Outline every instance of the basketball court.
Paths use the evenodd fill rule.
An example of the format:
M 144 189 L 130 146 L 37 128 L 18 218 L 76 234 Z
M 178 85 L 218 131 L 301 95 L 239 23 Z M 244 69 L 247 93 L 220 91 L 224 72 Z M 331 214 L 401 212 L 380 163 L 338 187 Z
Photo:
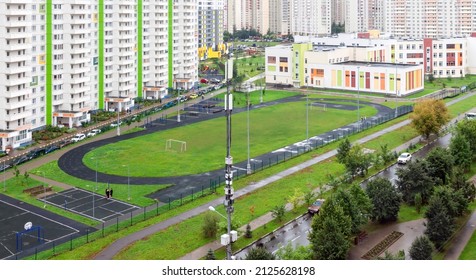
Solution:
M 137 206 L 120 201 L 111 198 L 107 199 L 102 193 L 95 193 L 77 188 L 73 188 L 47 196 L 41 200 L 74 213 L 78 214 L 103 222 L 107 221 L 131 212 L 140 208 Z
M 39 213 L 32 212 L 33 207 L 30 205 L 24 207 L 21 205 L 15 205 L 9 202 L 0 199 L 0 259 L 5 259 L 10 257 L 21 251 L 30 249 L 44 243 L 54 242 L 74 234 L 79 233 L 80 230 L 60 222 L 47 217 Z

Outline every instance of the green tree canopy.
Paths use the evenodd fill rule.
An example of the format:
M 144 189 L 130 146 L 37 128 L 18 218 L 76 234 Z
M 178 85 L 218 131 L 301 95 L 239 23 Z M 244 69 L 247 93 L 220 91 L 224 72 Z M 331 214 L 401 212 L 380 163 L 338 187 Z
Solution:
M 350 237 L 352 223 L 350 218 L 344 214 L 344 211 L 337 201 L 331 197 L 324 202 L 319 215 L 315 215 L 312 222 L 312 230 L 308 237 L 310 241 L 314 259 L 325 260 L 342 260 L 346 259 L 349 250 L 351 246 Z
M 432 242 L 436 247 L 437 249 L 441 249 L 441 247 L 451 235 L 453 231 L 454 227 L 453 219 L 451 217 L 448 213 L 446 208 L 443 202 L 440 197 L 434 196 L 431 200 L 425 216 L 427 220 L 425 233 Z
M 469 142 L 464 135 L 459 133 L 455 133 L 452 138 L 449 146 L 451 155 L 452 155 L 454 160 L 454 164 L 464 170 L 468 170 L 471 164 L 472 155 L 471 154 L 471 148 Z
M 248 252 L 245 258 L 247 260 L 275 260 L 275 256 L 270 252 L 265 249 L 266 248 L 260 247 L 252 247 Z
M 427 236 L 423 235 L 418 237 L 414 240 L 412 244 L 409 252 L 412 259 L 413 260 L 431 260 L 432 258 L 433 249 L 433 245 Z
M 453 167 L 453 161 L 454 163 L 453 157 L 450 153 L 449 154 L 445 148 L 437 147 L 429 152 L 426 158 L 428 165 L 428 173 L 431 177 L 439 179 L 442 184 L 446 184 L 448 180 L 446 179 L 451 176 Z
M 396 173 L 398 177 L 396 184 L 398 189 L 402 195 L 403 200 L 407 203 L 413 205 L 415 196 L 419 192 L 421 195 L 423 204 L 426 204 L 428 202 L 433 190 L 434 184 L 433 178 L 429 175 L 427 162 L 423 160 L 415 160 L 417 161 L 412 161 L 406 164 L 406 166 L 401 168 L 397 169 Z
M 419 133 L 428 139 L 431 134 L 435 134 L 439 132 L 442 127 L 450 121 L 450 116 L 447 108 L 445 104 L 442 100 L 429 99 L 425 99 L 420 101 L 414 106 L 414 110 L 410 117 L 412 120 L 412 124 Z
M 367 184 L 366 192 L 372 203 L 373 207 L 371 215 L 371 219 L 378 222 L 383 223 L 389 221 L 393 221 L 397 220 L 399 211 L 400 210 L 401 196 L 389 180 L 385 178 L 375 178 Z

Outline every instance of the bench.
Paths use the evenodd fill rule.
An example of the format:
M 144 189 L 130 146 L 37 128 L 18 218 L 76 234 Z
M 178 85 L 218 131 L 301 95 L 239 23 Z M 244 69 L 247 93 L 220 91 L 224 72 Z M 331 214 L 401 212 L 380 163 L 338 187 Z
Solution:
M 224 111 L 224 108 L 220 108 L 220 109 L 213 110 L 212 113 L 218 113 Z
M 52 191 L 52 186 L 44 187 L 44 185 L 40 185 L 38 186 L 37 186 L 23 190 L 23 193 L 26 193 L 30 195 L 31 196 L 36 196 L 43 193 Z

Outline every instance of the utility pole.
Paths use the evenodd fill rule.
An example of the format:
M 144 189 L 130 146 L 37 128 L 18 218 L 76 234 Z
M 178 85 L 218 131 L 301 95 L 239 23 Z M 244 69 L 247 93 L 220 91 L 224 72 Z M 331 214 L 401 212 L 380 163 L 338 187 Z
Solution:
M 225 162 L 225 196 L 224 205 L 226 209 L 227 215 L 227 233 L 229 239 L 224 242 L 226 245 L 226 250 L 227 260 L 232 260 L 232 241 L 231 226 L 231 214 L 233 213 L 234 209 L 233 205 L 234 201 L 233 197 L 234 191 L 232 185 L 233 181 L 233 177 L 232 170 L 233 159 L 231 155 L 231 115 L 233 107 L 233 98 L 230 92 L 230 82 L 233 75 L 233 61 L 230 59 L 231 55 L 229 54 L 226 64 L 226 75 L 227 91 L 225 99 L 226 125 L 227 136 L 226 139 L 226 146 L 227 148 Z

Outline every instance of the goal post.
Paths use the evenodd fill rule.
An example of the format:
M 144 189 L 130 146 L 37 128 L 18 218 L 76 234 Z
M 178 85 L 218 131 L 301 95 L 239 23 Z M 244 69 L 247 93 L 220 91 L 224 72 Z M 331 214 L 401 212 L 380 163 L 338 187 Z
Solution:
M 182 141 L 174 139 L 168 139 L 167 141 L 166 139 L 166 144 L 165 151 L 173 150 L 176 151 L 185 152 L 187 149 L 187 145 L 186 141 Z

